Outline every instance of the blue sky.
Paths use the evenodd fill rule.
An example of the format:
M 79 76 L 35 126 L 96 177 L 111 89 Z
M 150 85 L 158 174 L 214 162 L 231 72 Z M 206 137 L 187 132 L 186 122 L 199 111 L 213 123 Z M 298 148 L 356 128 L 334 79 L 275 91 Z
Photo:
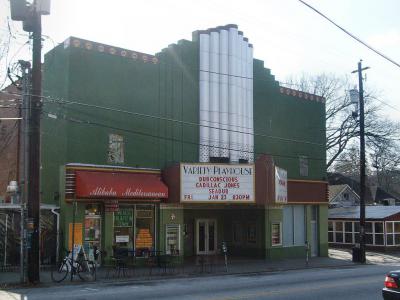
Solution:
M 186 0 L 142 1 L 118 0 L 111 1 L 99 0 L 52 0 L 51 16 L 43 16 L 43 34 L 47 35 L 44 44 L 44 53 L 70 36 L 74 36 L 152 54 L 182 38 L 191 39 L 191 31 L 235 22 L 254 45 L 255 57 L 265 61 L 265 66 L 271 69 L 278 80 L 284 81 L 290 76 L 304 73 L 315 74 L 323 72 L 349 76 L 357 84 L 356 76 L 349 73 L 357 67 L 358 59 L 363 59 L 364 65 L 372 67 L 367 73 L 366 88 L 378 90 L 383 101 L 391 106 L 382 105 L 386 115 L 394 120 L 400 120 L 400 84 L 399 86 L 400 69 L 372 52 L 343 33 L 314 12 L 296 0 L 226 1 L 209 0 L 195 1 Z M 400 63 L 400 1 L 394 0 L 350 0 L 305 0 L 310 4 L 328 16 L 342 26 L 394 60 Z M 11 29 L 15 37 L 11 42 L 8 60 L 29 59 L 29 46 L 20 47 L 28 39 L 22 30 L 20 22 L 11 22 Z M 2 35 L 7 33 L 7 17 L 9 13 L 9 0 L 0 0 L 0 31 Z

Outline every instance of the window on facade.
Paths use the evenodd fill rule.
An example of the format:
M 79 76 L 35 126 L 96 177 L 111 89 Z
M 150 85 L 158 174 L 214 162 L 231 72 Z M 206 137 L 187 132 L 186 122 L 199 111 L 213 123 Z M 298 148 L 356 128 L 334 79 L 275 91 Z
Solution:
M 109 134 L 108 156 L 108 160 L 107 158 L 108 163 L 118 163 L 116 164 L 124 163 L 124 141 L 123 136 L 116 134 Z
M 309 173 L 308 168 L 308 157 L 306 156 L 299 156 L 299 158 L 300 176 L 307 177 Z
M 333 231 L 333 222 L 332 221 L 328 221 L 328 231 Z
M 365 232 L 368 233 L 372 233 L 373 231 L 373 223 L 371 222 L 366 222 L 365 225 Z
M 344 238 L 344 243 L 352 244 L 353 242 L 353 222 L 344 222 L 344 227 L 345 231 Z
M 354 222 L 354 229 L 357 234 L 360 230 L 360 227 L 359 222 Z
M 272 246 L 277 246 L 282 244 L 281 229 L 281 223 L 272 223 L 271 228 L 271 235 L 272 241 L 271 239 Z
M 304 245 L 305 241 L 305 211 L 303 205 L 299 205 L 291 206 L 289 205 L 284 207 L 283 212 L 283 245 L 286 246 L 300 245 Z
M 328 241 L 329 243 L 333 243 L 334 242 L 333 235 L 334 227 L 333 229 L 334 223 L 335 222 L 329 221 L 328 222 Z
M 389 246 L 396 246 L 400 245 L 400 222 L 387 221 L 386 224 L 386 245 Z
M 135 211 L 136 215 L 135 222 L 136 220 L 135 237 L 135 246 L 137 250 L 152 250 L 154 246 L 154 207 L 151 205 L 136 205 L 136 209 Z
M 353 230 L 353 222 L 345 222 L 345 232 L 352 232 Z
M 127 247 L 132 249 L 134 247 L 133 234 L 134 230 L 133 221 L 133 208 L 124 207 L 120 207 L 118 211 L 114 213 L 114 244 L 118 247 Z
M 359 243 L 359 222 L 351 221 L 328 221 L 328 243 L 335 243 L 352 244 Z M 384 231 L 384 227 L 383 222 L 366 222 L 365 226 L 366 230 L 366 244 L 371 245 L 381 246 L 385 245 Z M 387 238 L 387 244 L 395 242 L 396 237 L 395 233 L 391 233 Z M 393 224 L 388 224 L 387 222 L 386 226 L 389 230 L 393 230 L 394 226 Z M 399 233 L 399 243 L 400 241 L 400 231 Z

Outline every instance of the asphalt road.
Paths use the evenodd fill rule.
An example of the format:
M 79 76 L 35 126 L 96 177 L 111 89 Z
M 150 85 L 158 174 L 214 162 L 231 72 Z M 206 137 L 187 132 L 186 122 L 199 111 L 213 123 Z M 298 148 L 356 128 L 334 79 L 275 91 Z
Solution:
M 215 276 L 204 277 L 157 280 L 142 282 L 96 283 L 88 284 L 54 286 L 45 288 L 23 289 L 18 289 L 10 291 L 0 291 L 0 299 L 27 300 L 76 300 L 158 299 L 197 299 L 220 300 L 253 299 L 272 299 L 277 300 L 292 299 L 333 299 L 337 300 L 356 299 L 381 299 L 381 290 L 383 286 L 384 277 L 386 272 L 400 267 L 385 265 L 367 265 L 333 269 L 313 269 L 260 274 Z

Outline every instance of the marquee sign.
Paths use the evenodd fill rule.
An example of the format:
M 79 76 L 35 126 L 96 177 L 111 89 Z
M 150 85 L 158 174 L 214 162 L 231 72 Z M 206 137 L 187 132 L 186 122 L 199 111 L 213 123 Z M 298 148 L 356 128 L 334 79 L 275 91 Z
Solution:
M 254 186 L 255 170 L 254 165 L 250 165 L 244 164 L 240 165 L 218 164 L 180 164 L 181 189 L 180 202 L 192 203 L 201 202 L 252 203 L 255 201 Z

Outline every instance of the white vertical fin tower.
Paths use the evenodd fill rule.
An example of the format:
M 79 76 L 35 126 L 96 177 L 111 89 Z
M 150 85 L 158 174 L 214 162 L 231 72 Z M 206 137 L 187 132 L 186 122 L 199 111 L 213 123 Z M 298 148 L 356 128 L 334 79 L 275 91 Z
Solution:
M 253 47 L 238 29 L 237 25 L 228 25 L 197 32 L 199 44 L 200 65 L 199 88 L 199 105 L 200 133 L 199 162 L 209 162 L 211 157 L 228 159 L 232 163 L 237 163 L 241 160 L 250 162 L 254 162 L 253 87 Z
M 247 51 L 248 56 L 247 61 L 247 116 L 247 122 L 248 134 L 247 132 L 248 140 L 248 147 L 249 163 L 254 163 L 254 134 L 253 111 L 253 45 L 249 43 L 248 53 Z
M 207 31 L 199 31 L 199 41 L 200 47 L 199 52 L 200 56 L 199 63 L 200 72 L 199 77 L 199 116 L 200 130 L 199 135 L 200 139 L 199 154 L 199 162 L 209 162 L 209 143 L 210 139 L 209 124 L 209 95 L 210 91 L 209 64 L 209 52 L 210 36 Z
M 219 76 L 220 78 L 219 61 L 220 54 L 219 47 L 219 31 L 216 29 L 212 29 L 210 32 L 210 76 L 209 74 L 210 82 L 210 157 L 220 157 L 220 146 L 219 135 L 220 131 L 219 110 L 220 105 L 219 104 L 220 96 L 219 91 L 220 83 Z
M 229 98 L 228 102 L 229 108 L 229 118 L 230 146 L 229 144 L 230 152 L 230 161 L 236 164 L 239 160 L 239 150 L 238 129 L 237 106 L 239 96 L 238 85 L 238 64 L 239 56 L 238 49 L 239 51 L 238 43 L 239 39 L 237 27 L 231 27 L 229 30 L 229 46 L 228 50 L 229 60 L 229 69 L 228 73 L 229 79 Z
M 229 124 L 228 97 L 229 93 L 228 88 L 228 61 L 229 63 L 228 49 L 229 45 L 228 40 L 229 33 L 227 27 L 218 27 L 220 30 L 220 61 L 219 59 L 220 67 L 220 104 L 219 108 L 220 118 L 220 124 L 221 128 L 220 133 L 220 156 L 223 158 L 229 158 Z

